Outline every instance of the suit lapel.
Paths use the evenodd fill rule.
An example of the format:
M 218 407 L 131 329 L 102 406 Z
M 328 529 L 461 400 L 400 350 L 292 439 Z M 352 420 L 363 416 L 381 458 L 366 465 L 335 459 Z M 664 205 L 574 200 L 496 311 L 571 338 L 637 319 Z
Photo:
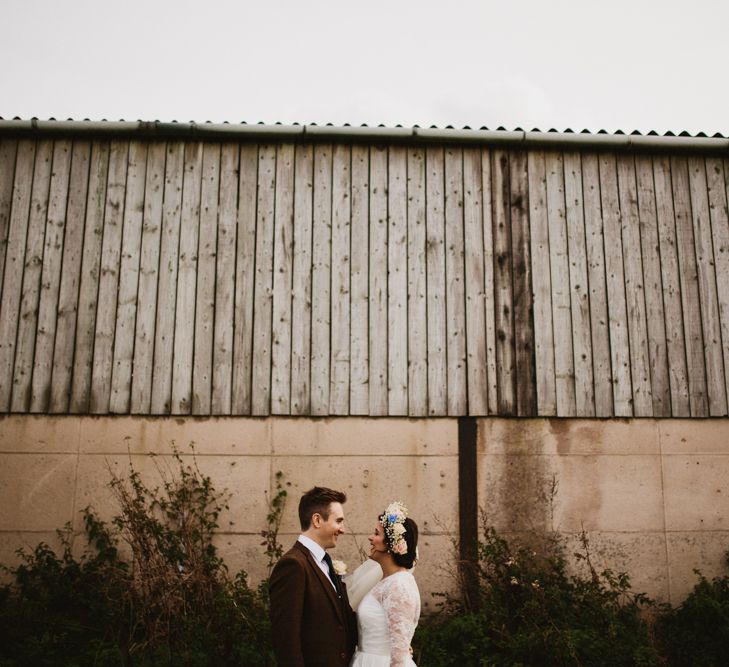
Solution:
M 325 593 L 333 605 L 340 620 L 344 620 L 341 599 L 337 597 L 337 594 L 333 587 L 332 583 L 317 564 L 310 551 L 303 545 L 299 542 L 295 542 L 295 546 L 304 553 L 310 566 L 323 588 Z

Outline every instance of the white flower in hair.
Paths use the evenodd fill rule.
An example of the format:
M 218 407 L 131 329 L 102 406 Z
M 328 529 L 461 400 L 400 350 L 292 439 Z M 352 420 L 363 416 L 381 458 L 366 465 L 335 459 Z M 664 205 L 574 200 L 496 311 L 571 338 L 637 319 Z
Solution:
M 407 543 L 404 536 L 407 531 L 404 524 L 408 511 L 402 502 L 395 501 L 388 506 L 380 518 L 380 522 L 383 527 L 386 536 L 390 551 L 399 555 L 405 555 L 408 551 Z

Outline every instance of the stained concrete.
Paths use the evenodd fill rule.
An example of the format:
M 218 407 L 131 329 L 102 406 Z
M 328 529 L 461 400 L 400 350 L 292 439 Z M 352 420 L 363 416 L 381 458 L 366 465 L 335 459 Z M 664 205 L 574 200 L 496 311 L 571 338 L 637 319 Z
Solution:
M 117 512 L 109 486 L 110 468 L 123 475 L 131 461 L 148 484 L 160 483 L 159 470 L 169 470 L 174 445 L 190 463 L 192 445 L 200 471 L 210 475 L 217 489 L 230 491 L 230 509 L 222 515 L 216 542 L 232 571 L 244 567 L 254 583 L 267 574 L 260 533 L 265 526 L 266 494 L 274 493 L 278 471 L 290 496 L 282 524 L 280 540 L 287 547 L 298 534 L 296 506 L 300 493 L 317 483 L 343 489 L 350 496 L 345 508 L 348 531 L 334 554 L 355 568 L 378 513 L 392 499 L 405 501 L 421 528 L 420 562 L 416 572 L 427 608 L 433 608 L 433 591 L 454 590 L 455 549 L 451 539 L 458 535 L 458 428 L 456 419 L 284 418 L 172 418 L 8 415 L 0 418 L 0 562 L 12 564 L 16 547 L 33 547 L 40 540 L 59 545 L 54 531 L 70 521 L 78 533 L 82 509 L 91 504 L 104 519 Z M 525 419 L 478 419 L 478 502 L 489 523 L 506 534 L 559 534 L 569 552 L 577 547 L 581 530 L 587 532 L 595 567 L 629 571 L 635 587 L 661 600 L 680 601 L 696 582 L 695 567 L 709 577 L 727 572 L 723 557 L 729 545 L 729 420 Z
M 723 556 L 729 547 L 729 419 L 684 420 L 484 419 L 479 420 L 478 485 L 479 501 L 489 524 L 504 532 L 556 533 L 563 539 L 568 557 L 579 545 L 579 534 L 586 532 L 595 568 L 629 572 L 635 591 L 642 591 L 659 600 L 679 603 L 697 582 L 692 570 L 697 566 L 708 577 L 729 573 Z

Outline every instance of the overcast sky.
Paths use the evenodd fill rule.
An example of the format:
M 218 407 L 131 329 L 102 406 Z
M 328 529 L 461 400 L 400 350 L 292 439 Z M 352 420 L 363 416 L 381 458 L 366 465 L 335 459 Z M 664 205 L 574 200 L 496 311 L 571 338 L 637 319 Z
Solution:
M 436 2 L 401 0 L 353 2 L 346 0 L 192 1 L 184 0 L 2 0 L 3 29 L 0 44 L 0 117 L 45 118 L 311 123 L 457 126 L 624 131 L 681 131 L 729 134 L 729 2 L 725 0 L 614 0 L 610 2 L 554 0 Z

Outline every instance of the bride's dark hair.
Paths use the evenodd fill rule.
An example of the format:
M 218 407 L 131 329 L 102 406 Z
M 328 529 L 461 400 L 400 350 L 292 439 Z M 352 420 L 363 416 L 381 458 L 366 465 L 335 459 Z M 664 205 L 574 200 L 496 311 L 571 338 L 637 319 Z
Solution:
M 414 520 L 410 518 L 406 518 L 403 523 L 405 530 L 403 536 L 407 545 L 407 554 L 397 554 L 392 549 L 392 544 L 387 532 L 384 530 L 384 536 L 388 549 L 392 556 L 396 565 L 410 569 L 414 567 L 416 559 L 416 552 L 418 540 L 418 527 Z

